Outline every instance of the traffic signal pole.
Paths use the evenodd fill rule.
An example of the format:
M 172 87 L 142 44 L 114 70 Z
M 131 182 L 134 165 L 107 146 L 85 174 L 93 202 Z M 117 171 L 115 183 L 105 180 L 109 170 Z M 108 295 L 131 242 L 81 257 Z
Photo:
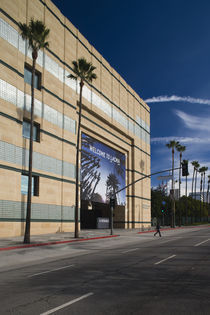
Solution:
M 162 173 L 171 171 L 172 169 L 168 169 L 166 170 L 153 173 L 149 174 L 151 175 L 146 175 L 142 177 L 127 185 L 121 189 L 116 192 L 115 195 L 127 188 L 146 178 L 150 178 L 151 176 L 156 175 Z M 179 167 L 175 168 L 173 169 L 175 170 L 177 170 L 181 168 Z
M 149 175 L 144 176 L 127 185 L 121 189 L 116 192 L 115 191 L 115 196 L 120 192 L 129 187 L 146 178 L 150 178 L 151 176 L 156 175 L 162 173 L 171 171 L 173 169 L 169 169 L 161 171 L 153 173 L 152 173 Z M 172 205 L 173 211 L 173 220 L 175 220 L 175 205 L 174 190 L 173 191 Z M 183 167 L 176 167 L 178 168 L 174 168 L 173 170 L 177 170 Z M 113 222 L 112 220 L 111 222 Z M 113 221 L 113 218 L 112 219 Z M 175 225 L 175 222 L 174 223 Z M 111 230 L 112 232 L 112 229 Z

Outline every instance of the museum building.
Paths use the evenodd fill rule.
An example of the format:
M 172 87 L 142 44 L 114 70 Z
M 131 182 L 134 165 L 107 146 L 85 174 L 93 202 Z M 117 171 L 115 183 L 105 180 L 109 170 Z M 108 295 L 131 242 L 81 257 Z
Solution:
M 79 220 L 81 229 L 90 228 L 99 228 L 99 218 L 110 218 L 109 198 L 111 192 L 116 194 L 116 204 L 114 212 L 114 228 L 137 228 L 151 226 L 151 207 L 150 178 L 148 177 L 124 189 L 128 185 L 140 178 L 150 175 L 150 108 L 70 22 L 50 0 L 1 0 L 0 19 L 0 44 L 1 48 L 0 79 L 0 237 L 24 235 L 27 195 L 29 135 L 30 131 L 31 82 L 32 56 L 27 44 L 19 35 L 18 22 L 28 23 L 31 18 L 42 20 L 50 31 L 49 40 L 49 48 L 39 51 L 36 67 L 35 80 L 35 104 L 32 195 L 31 234 L 38 234 L 74 231 L 76 144 L 78 117 L 79 83 L 67 77 L 72 73 L 72 61 L 82 57 L 95 66 L 97 78 L 91 84 L 85 83 L 83 90 L 80 151 L 80 211 Z

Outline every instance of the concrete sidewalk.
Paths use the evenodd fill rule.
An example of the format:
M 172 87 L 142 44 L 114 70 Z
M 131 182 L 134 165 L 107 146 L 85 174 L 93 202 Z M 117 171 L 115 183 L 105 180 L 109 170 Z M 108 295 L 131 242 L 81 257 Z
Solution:
M 5 238 L 0 238 L 0 251 L 10 250 L 14 249 L 31 247 L 35 247 L 49 245 L 63 244 L 73 242 L 79 242 L 89 240 L 116 237 L 121 235 L 132 234 L 136 234 L 142 231 L 141 229 L 114 229 L 112 236 L 109 229 L 95 229 L 93 230 L 83 230 L 79 231 L 79 238 L 74 238 L 74 232 L 63 232 L 48 234 L 35 235 L 31 235 L 31 244 L 23 244 L 24 236 L 13 237 Z M 155 229 L 150 229 L 153 230 Z
M 97 239 L 110 238 L 119 236 L 134 235 L 145 233 L 154 232 L 156 227 L 152 227 L 149 229 L 113 229 L 113 235 L 110 235 L 110 229 L 103 229 L 83 230 L 79 231 L 79 238 L 74 238 L 74 232 L 63 232 L 48 234 L 35 235 L 31 235 L 31 244 L 23 244 L 23 236 L 14 237 L 6 238 L 0 238 L 0 251 L 6 251 L 16 249 L 35 247 L 51 245 L 63 244 L 68 243 L 79 242 Z M 187 228 L 206 227 L 210 225 L 200 226 L 187 226 L 171 228 L 172 227 L 161 227 L 161 231 L 165 231 L 170 230 Z

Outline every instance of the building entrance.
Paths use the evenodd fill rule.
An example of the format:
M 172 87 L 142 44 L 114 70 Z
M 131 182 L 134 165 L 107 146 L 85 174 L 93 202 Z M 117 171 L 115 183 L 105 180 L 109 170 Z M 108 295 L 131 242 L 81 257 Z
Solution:
M 109 204 L 107 204 L 96 202 L 92 202 L 90 207 L 89 201 L 83 200 L 82 199 L 81 204 L 80 223 L 81 229 L 94 229 L 99 228 L 99 227 L 98 223 L 100 219 L 98 218 L 106 218 L 104 226 L 105 227 L 110 228 L 110 209 Z M 107 227 L 107 223 L 108 219 L 109 221 L 108 227 Z M 101 226 L 103 229 L 103 224 Z

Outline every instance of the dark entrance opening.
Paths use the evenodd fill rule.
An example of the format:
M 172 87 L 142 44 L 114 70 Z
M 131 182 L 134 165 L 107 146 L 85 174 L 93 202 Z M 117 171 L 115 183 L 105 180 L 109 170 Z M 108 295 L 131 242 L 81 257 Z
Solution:
M 80 228 L 83 229 L 89 229 L 106 228 L 110 228 L 110 217 L 111 213 L 109 204 L 102 203 L 96 202 L 92 202 L 92 208 L 88 207 L 89 203 L 88 201 L 82 199 L 81 203 L 80 224 Z M 125 220 L 125 206 L 116 205 L 115 209 L 114 210 L 114 215 L 113 220 L 114 228 L 125 228 L 126 223 Z M 100 218 L 101 219 L 103 220 L 100 221 L 106 221 L 101 224 L 99 224 L 99 222 Z M 109 224 L 107 227 L 107 218 L 109 220 Z M 105 220 L 102 219 L 103 217 Z
M 89 202 L 85 200 L 82 200 L 81 202 L 81 206 L 80 223 L 81 229 L 96 229 L 97 227 L 97 222 L 98 218 L 109 218 L 110 220 L 110 209 L 109 204 L 107 204 L 96 202 L 92 202 L 92 209 L 88 208 Z

